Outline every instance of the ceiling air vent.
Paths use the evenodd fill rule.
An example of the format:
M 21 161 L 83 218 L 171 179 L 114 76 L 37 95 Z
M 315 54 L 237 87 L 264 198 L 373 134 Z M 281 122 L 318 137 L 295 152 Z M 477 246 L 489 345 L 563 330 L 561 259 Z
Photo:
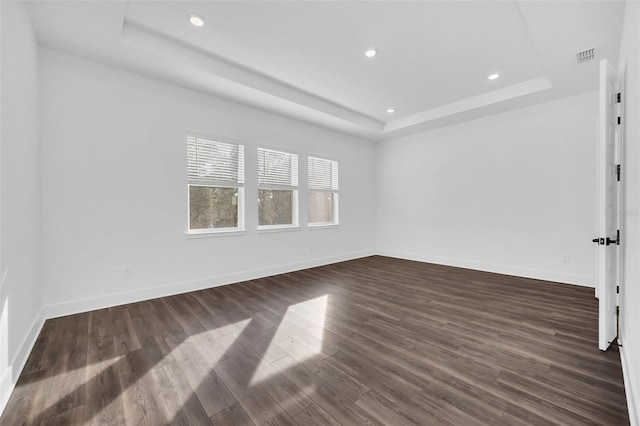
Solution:
M 593 60 L 595 56 L 595 48 L 591 48 L 579 52 L 577 53 L 576 54 L 577 63 L 579 64 L 587 62 Z

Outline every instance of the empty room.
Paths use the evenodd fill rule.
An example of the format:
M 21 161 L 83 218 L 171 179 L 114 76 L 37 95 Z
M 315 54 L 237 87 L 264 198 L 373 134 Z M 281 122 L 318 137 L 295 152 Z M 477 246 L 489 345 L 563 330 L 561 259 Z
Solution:
M 0 0 L 0 425 L 7 425 L 640 425 L 640 1 L 177 1 Z

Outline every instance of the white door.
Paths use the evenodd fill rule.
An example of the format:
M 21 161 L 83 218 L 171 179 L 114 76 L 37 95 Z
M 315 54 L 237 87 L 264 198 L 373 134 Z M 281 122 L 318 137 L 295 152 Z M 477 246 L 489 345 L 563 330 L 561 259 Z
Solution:
M 618 117 L 616 112 L 617 98 L 617 76 L 610 63 L 603 59 L 600 63 L 600 76 L 598 142 L 598 221 L 597 290 L 596 294 L 599 299 L 599 348 L 606 351 L 617 335 L 616 298 L 617 274 L 618 235 L 617 210 L 617 170 L 616 151 L 617 121 Z

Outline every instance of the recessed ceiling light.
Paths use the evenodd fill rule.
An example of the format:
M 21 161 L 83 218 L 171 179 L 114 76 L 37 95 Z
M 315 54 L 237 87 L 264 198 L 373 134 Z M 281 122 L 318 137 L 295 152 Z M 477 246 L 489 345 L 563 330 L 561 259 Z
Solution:
M 199 27 L 203 27 L 205 23 L 205 19 L 201 16 L 197 14 L 191 14 L 187 16 L 189 21 L 193 26 Z
M 393 108 L 389 108 L 385 111 L 390 114 L 391 114 L 395 112 L 395 109 Z
M 377 52 L 375 49 L 367 49 L 364 54 L 367 58 L 371 58 L 375 56 L 376 56 Z
M 501 76 L 497 73 L 495 73 L 488 76 L 489 81 L 490 80 L 494 80 L 500 77 Z

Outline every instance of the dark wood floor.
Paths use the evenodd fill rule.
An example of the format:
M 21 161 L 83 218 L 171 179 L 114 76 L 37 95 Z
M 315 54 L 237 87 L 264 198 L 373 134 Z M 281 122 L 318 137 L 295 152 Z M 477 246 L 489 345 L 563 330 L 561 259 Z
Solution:
M 597 348 L 597 304 L 591 289 L 380 257 L 373 257 L 232 285 L 50 320 L 46 322 L 0 422 L 4 425 L 37 424 L 211 424 L 395 425 L 424 424 L 453 425 L 498 424 L 624 425 L 628 420 L 619 356 L 615 348 L 603 354 Z

